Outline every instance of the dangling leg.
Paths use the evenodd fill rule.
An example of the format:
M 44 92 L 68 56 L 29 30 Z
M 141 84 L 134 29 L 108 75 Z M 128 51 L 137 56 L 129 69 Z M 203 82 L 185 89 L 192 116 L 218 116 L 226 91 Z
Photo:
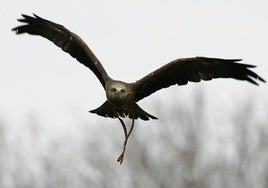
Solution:
M 131 127 L 128 133 L 127 134 L 127 129 L 123 120 L 119 117 L 118 118 L 122 126 L 124 131 L 125 139 L 123 147 L 123 150 L 120 156 L 118 157 L 117 162 L 120 162 L 121 165 L 124 159 L 124 154 L 125 152 L 128 139 L 134 127 L 134 120 L 135 120 L 133 117 Z

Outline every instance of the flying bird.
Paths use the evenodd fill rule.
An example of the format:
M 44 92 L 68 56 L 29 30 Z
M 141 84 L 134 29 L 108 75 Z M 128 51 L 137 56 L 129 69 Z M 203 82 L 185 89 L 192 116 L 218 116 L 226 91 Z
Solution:
M 108 74 L 100 62 L 84 41 L 76 34 L 67 29 L 62 25 L 53 22 L 42 18 L 34 14 L 30 16 L 22 14 L 22 18 L 17 20 L 25 24 L 11 29 L 18 34 L 27 33 L 33 35 L 39 35 L 49 40 L 76 59 L 91 70 L 96 76 L 106 92 L 107 99 L 99 108 L 89 111 L 100 116 L 119 119 L 124 131 L 125 138 L 123 146 L 123 151 L 117 160 L 122 165 L 128 139 L 133 129 L 135 119 L 139 118 L 143 120 L 158 119 L 144 110 L 137 104 L 137 102 L 159 90 L 176 84 L 179 85 L 185 85 L 189 82 L 200 82 L 202 79 L 206 81 L 218 78 L 231 78 L 239 80 L 244 80 L 256 85 L 258 85 L 258 81 L 264 82 L 266 81 L 250 69 L 256 66 L 253 65 L 238 63 L 242 59 L 226 59 L 202 57 L 182 58 L 176 59 L 172 61 L 133 83 L 128 83 L 121 81 L 112 79 Z M 130 129 L 128 131 L 122 118 L 126 117 L 130 118 L 132 121 Z

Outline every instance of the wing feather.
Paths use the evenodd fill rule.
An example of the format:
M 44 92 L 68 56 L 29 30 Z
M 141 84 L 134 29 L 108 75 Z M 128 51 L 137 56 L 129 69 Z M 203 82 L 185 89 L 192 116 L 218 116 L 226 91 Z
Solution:
M 90 69 L 97 77 L 103 86 L 105 88 L 105 80 L 110 79 L 108 75 L 98 59 L 82 39 L 77 35 L 73 33 L 61 25 L 42 18 L 34 14 L 34 17 L 22 14 L 23 19 L 18 19 L 19 22 L 26 23 L 26 25 L 19 26 L 12 29 L 17 34 L 27 33 L 33 35 L 38 35 L 48 39 L 49 40 L 76 59 L 81 63 Z
M 188 81 L 193 82 L 199 82 L 202 80 L 211 80 L 217 78 L 232 78 L 240 80 L 244 80 L 248 81 L 253 84 L 258 85 L 257 81 L 265 82 L 266 81 L 254 72 L 248 68 L 253 68 L 256 66 L 246 64 L 236 63 L 242 59 L 221 59 L 217 58 L 197 57 L 194 58 L 185 58 L 177 59 L 165 65 L 146 76 L 139 80 L 134 83 L 133 84 L 136 102 L 142 99 L 163 88 L 165 88 L 175 84 L 180 85 L 187 85 Z

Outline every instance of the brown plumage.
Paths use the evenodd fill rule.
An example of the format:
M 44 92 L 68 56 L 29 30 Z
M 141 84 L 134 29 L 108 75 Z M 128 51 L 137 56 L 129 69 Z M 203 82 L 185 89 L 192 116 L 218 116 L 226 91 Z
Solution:
M 22 15 L 23 19 L 17 20 L 26 24 L 11 29 L 18 34 L 27 33 L 33 35 L 39 35 L 51 41 L 91 70 L 99 80 L 106 92 L 107 100 L 99 108 L 89 111 L 105 117 L 118 118 L 122 124 L 125 136 L 124 148 L 122 153 L 118 159 L 118 162 L 122 163 L 124 156 L 127 141 L 133 129 L 135 119 L 139 118 L 143 120 L 158 119 L 155 117 L 141 109 L 136 102 L 163 88 L 166 88 L 172 85 L 184 85 L 189 82 L 199 82 L 202 80 L 211 80 L 217 78 L 232 78 L 240 80 L 245 80 L 253 84 L 258 85 L 257 81 L 265 82 L 266 81 L 254 72 L 249 69 L 256 66 L 238 63 L 236 63 L 242 59 L 225 59 L 201 57 L 185 58 L 177 59 L 163 66 L 137 81 L 133 83 L 127 83 L 110 78 L 100 62 L 83 40 L 79 36 L 65 28 L 64 26 L 58 24 L 42 18 L 36 15 L 32 16 Z M 132 119 L 132 124 L 129 133 L 127 130 L 123 121 L 120 117 L 128 117 Z
M 174 60 L 151 73 L 139 80 L 135 82 L 134 86 L 135 90 L 135 100 L 136 102 L 163 88 L 165 88 L 175 84 L 180 85 L 185 85 L 189 82 L 199 82 L 202 80 L 206 81 L 211 80 L 217 78 L 232 78 L 240 80 L 244 80 L 248 81 L 253 84 L 258 85 L 257 80 L 264 82 L 266 81 L 248 68 L 256 67 L 252 65 L 236 63 L 242 59 L 221 59 L 217 58 L 197 57 L 194 58 L 182 58 Z

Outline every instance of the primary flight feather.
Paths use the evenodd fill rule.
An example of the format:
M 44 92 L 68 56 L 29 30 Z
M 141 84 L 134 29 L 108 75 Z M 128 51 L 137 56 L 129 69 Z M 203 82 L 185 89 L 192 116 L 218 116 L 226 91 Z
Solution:
M 123 126 L 125 137 L 123 152 L 118 158 L 118 162 L 122 163 L 124 156 L 127 141 L 133 129 L 135 119 L 139 118 L 143 120 L 158 119 L 142 109 L 135 103 L 144 98 L 161 89 L 166 88 L 172 85 L 184 85 L 189 82 L 199 82 L 202 80 L 211 80 L 217 78 L 230 78 L 247 81 L 258 86 L 258 81 L 264 82 L 266 81 L 250 69 L 256 66 L 246 64 L 238 63 L 242 59 L 227 59 L 200 57 L 186 58 L 182 58 L 174 60 L 163 66 L 137 81 L 133 83 L 128 83 L 110 78 L 100 62 L 84 41 L 79 36 L 65 28 L 64 26 L 42 18 L 34 14 L 34 16 L 30 16 L 22 14 L 22 19 L 17 20 L 26 24 L 11 29 L 18 34 L 27 33 L 33 35 L 39 35 L 49 40 L 76 59 L 91 70 L 96 76 L 104 88 L 106 93 L 107 99 L 99 108 L 89 111 L 105 117 L 118 118 Z M 132 119 L 132 124 L 128 133 L 123 120 L 119 117 L 125 117 L 127 116 Z

